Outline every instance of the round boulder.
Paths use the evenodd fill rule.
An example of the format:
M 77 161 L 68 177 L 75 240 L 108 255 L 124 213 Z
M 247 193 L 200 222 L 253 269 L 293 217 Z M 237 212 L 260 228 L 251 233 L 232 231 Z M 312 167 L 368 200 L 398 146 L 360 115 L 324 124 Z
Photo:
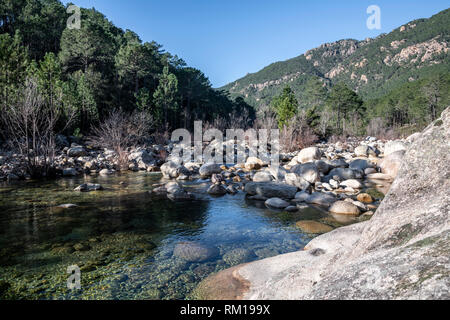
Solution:
M 331 213 L 347 215 L 358 215 L 361 213 L 360 210 L 357 206 L 352 203 L 345 201 L 337 201 L 331 206 L 329 210 Z

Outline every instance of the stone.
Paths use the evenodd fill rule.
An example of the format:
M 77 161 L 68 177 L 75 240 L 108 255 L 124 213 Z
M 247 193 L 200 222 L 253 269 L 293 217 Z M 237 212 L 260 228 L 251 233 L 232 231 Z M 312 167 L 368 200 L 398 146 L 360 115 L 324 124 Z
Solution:
M 383 159 L 379 164 L 380 169 L 383 174 L 386 174 L 394 178 L 396 177 L 401 166 L 402 165 L 405 152 L 404 150 L 402 150 L 391 153 L 383 158 Z
M 59 207 L 57 208 L 68 209 L 78 207 L 77 205 L 73 204 L 63 204 L 56 207 Z
M 70 157 L 76 157 L 87 156 L 88 153 L 87 152 L 82 146 L 74 146 L 69 149 L 68 148 L 67 155 Z
M 288 207 L 291 204 L 279 198 L 269 198 L 265 203 L 266 206 L 270 208 L 280 209 L 284 209 Z
M 253 177 L 253 181 L 256 182 L 271 182 L 273 179 L 272 175 L 270 172 L 264 171 L 259 171 L 258 173 L 257 171 Z
M 209 189 L 207 191 L 208 194 L 215 196 L 222 196 L 226 194 L 227 194 L 227 190 L 224 186 L 217 184 L 213 184 L 215 185 L 211 185 Z
M 257 170 L 261 169 L 264 164 L 263 161 L 255 157 L 249 157 L 246 162 L 245 164 L 245 168 L 248 170 Z
M 298 192 L 295 196 L 295 200 L 298 202 L 305 202 L 310 196 L 310 194 L 304 191 L 300 191 L 302 192 Z
M 286 212 L 295 212 L 299 211 L 299 208 L 296 206 L 289 206 L 284 209 Z
M 373 197 L 370 195 L 366 193 L 362 193 L 357 195 L 357 200 L 363 203 L 369 204 L 367 203 L 373 203 L 374 201 Z
M 320 160 L 322 154 L 319 148 L 315 147 L 309 147 L 311 148 L 306 148 L 301 150 L 297 156 L 297 161 L 302 164 L 305 163 L 312 162 L 315 160 Z
M 325 224 L 315 221 L 304 220 L 302 221 L 297 221 L 296 226 L 304 232 L 306 233 L 315 234 L 321 234 L 325 233 L 330 232 L 334 229 L 333 228 Z
M 74 189 L 74 191 L 85 192 L 89 192 L 103 190 L 103 187 L 99 184 L 85 183 L 87 184 L 83 184 Z
M 329 209 L 330 213 L 349 215 L 358 215 L 361 213 L 359 208 L 355 205 L 352 203 L 345 201 L 336 201 Z
M 306 163 L 304 164 L 300 164 L 295 166 L 290 169 L 291 173 L 294 173 L 298 175 L 303 179 L 308 182 L 312 184 L 316 182 L 320 181 L 320 173 L 317 167 L 314 163 Z
M 358 179 L 362 178 L 362 174 L 355 170 L 353 170 L 349 168 L 336 168 L 331 170 L 327 177 L 329 177 L 337 180 L 333 177 L 337 176 L 342 181 L 352 179 Z
M 73 168 L 68 168 L 63 170 L 63 176 L 67 177 L 71 177 L 79 175 L 78 174 L 77 170 Z
M 219 164 L 212 163 L 209 163 L 202 165 L 199 170 L 199 173 L 202 177 L 207 178 L 211 177 L 214 174 L 218 174 L 222 172 L 222 169 L 221 169 Z
M 348 179 L 350 180 L 346 180 L 340 183 L 340 186 L 349 187 L 355 189 L 361 189 L 363 188 L 363 184 L 359 181 L 354 179 Z
M 292 186 L 276 183 L 264 183 L 250 182 L 245 185 L 245 192 L 250 195 L 257 195 L 268 198 L 272 198 L 276 197 L 284 199 L 293 199 L 297 192 L 297 188 Z
M 366 157 L 368 156 L 370 147 L 366 145 L 361 145 L 357 147 L 356 147 L 354 151 L 355 155 L 358 157 Z
M 153 165 L 155 164 L 155 160 L 152 154 L 149 153 L 145 150 L 137 150 L 132 152 L 131 152 L 128 157 L 128 161 L 133 161 L 137 163 L 139 167 L 145 167 L 149 165 Z
M 113 171 L 109 169 L 102 169 L 99 173 L 99 175 L 103 176 L 107 176 L 113 174 Z
M 302 178 L 301 176 L 295 173 L 287 173 L 285 176 L 285 181 L 287 185 L 293 186 L 305 191 L 310 189 L 311 187 L 310 183 Z
M 332 195 L 326 193 L 318 192 L 313 192 L 305 201 L 306 203 L 313 204 L 321 205 L 327 207 L 331 206 L 336 200 L 336 198 Z
M 331 167 L 326 161 L 322 160 L 317 160 L 319 161 L 315 161 L 314 163 L 319 171 L 320 173 L 327 174 L 331 169 Z
M 201 262 L 209 260 L 215 257 L 219 254 L 218 248 L 205 246 L 198 243 L 192 242 L 181 242 L 176 245 L 173 252 L 173 256 L 189 262 Z
M 349 168 L 353 170 L 358 170 L 363 171 L 368 168 L 372 167 L 368 160 L 362 159 L 358 159 L 351 162 L 350 161 Z
M 406 151 L 407 149 L 407 147 L 405 143 L 401 141 L 390 141 L 386 143 L 384 147 L 384 156 L 386 157 L 393 153 L 400 151 Z
M 178 177 L 179 175 L 178 169 L 179 165 L 177 163 L 170 161 L 165 163 L 160 167 L 161 172 L 165 178 L 172 179 L 174 179 Z

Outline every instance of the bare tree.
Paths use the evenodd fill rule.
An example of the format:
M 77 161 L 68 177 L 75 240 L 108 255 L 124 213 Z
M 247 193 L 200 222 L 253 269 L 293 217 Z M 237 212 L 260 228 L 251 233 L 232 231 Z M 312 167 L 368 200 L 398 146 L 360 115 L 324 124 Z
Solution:
M 2 121 L 4 125 L 4 129 L 7 140 L 12 150 L 17 150 L 24 158 L 28 173 L 32 176 L 44 176 L 48 175 L 54 162 L 56 146 L 55 145 L 55 128 L 58 121 L 64 112 L 66 112 L 66 124 L 62 131 L 72 122 L 76 111 L 68 105 L 67 110 L 63 110 L 62 103 L 62 93 L 55 94 L 55 102 L 51 105 L 46 104 L 45 100 L 39 91 L 37 80 L 32 77 L 28 77 L 20 90 L 20 94 L 16 102 L 6 105 L 2 117 Z
M 324 137 L 326 136 L 328 129 L 329 129 L 332 122 L 332 118 L 333 120 L 336 116 L 334 111 L 324 110 L 320 113 L 320 121 L 318 125 L 319 130 L 321 135 Z
M 98 147 L 105 147 L 110 148 L 115 151 L 119 158 L 119 164 L 121 168 L 126 166 L 128 163 L 129 148 L 141 144 L 149 135 L 150 130 L 155 124 L 153 117 L 147 111 L 135 112 L 130 115 L 121 110 L 117 110 L 110 113 L 108 117 L 97 127 L 92 130 L 92 134 L 88 139 L 91 144 Z

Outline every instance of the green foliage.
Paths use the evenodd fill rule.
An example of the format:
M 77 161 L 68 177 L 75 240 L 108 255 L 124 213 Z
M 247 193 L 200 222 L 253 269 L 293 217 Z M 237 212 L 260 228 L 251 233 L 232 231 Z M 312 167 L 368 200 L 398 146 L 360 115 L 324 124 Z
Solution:
M 67 15 L 65 6 L 59 0 L 1 0 L 0 8 L 0 107 L 11 102 L 18 97 L 27 75 L 32 74 L 37 78 L 42 95 L 50 108 L 61 108 L 60 128 L 71 116 L 76 109 L 74 126 L 66 130 L 70 135 L 76 126 L 85 134 L 95 125 L 109 115 L 111 110 L 120 109 L 132 114 L 136 109 L 150 111 L 153 117 L 159 119 L 161 128 L 182 126 L 192 128 L 194 119 L 209 121 L 217 117 L 228 117 L 236 107 L 235 102 L 224 93 L 213 89 L 207 77 L 199 70 L 188 67 L 182 59 L 163 50 L 162 46 L 154 41 L 142 43 L 137 34 L 129 30 L 125 31 L 115 26 L 102 14 L 94 9 L 81 9 L 82 21 L 80 30 L 66 28 Z M 239 101 L 239 108 L 252 109 L 243 101 Z
M 15 101 L 18 89 L 17 84 L 25 81 L 26 73 L 29 63 L 28 55 L 26 49 L 20 46 L 21 39 L 17 34 L 14 38 L 7 34 L 0 34 L 0 111 L 6 105 Z
M 339 83 L 333 87 L 328 97 L 327 102 L 327 106 L 329 110 L 335 110 L 337 113 L 336 123 L 337 133 L 340 134 L 343 127 L 343 122 L 351 122 L 351 116 L 356 114 L 360 116 L 359 118 L 360 120 L 364 113 L 363 103 L 362 99 L 358 95 L 358 94 L 349 88 L 345 83 Z
M 279 128 L 281 129 L 294 117 L 297 112 L 298 106 L 298 102 L 292 90 L 288 85 L 283 90 L 282 94 L 274 98 L 272 102 L 272 108 L 276 111 L 278 123 Z
M 157 120 L 161 121 L 162 120 L 165 125 L 168 120 L 169 112 L 172 111 L 172 112 L 177 110 L 177 106 L 176 97 L 178 89 L 178 81 L 176 77 L 173 73 L 169 73 L 169 67 L 165 66 L 159 80 L 159 84 L 153 96 L 154 100 L 154 104 L 158 110 L 162 111 L 162 115 L 158 113 L 157 116 Z

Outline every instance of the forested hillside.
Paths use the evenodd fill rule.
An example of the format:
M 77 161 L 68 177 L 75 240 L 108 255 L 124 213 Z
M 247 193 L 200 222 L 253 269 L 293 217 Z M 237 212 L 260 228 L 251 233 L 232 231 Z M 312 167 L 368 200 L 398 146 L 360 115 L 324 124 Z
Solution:
M 230 114 L 249 107 L 240 99 L 236 102 L 231 100 L 221 92 L 213 89 L 207 77 L 199 70 L 187 66 L 182 59 L 165 51 L 161 45 L 155 42 L 143 42 L 135 32 L 118 28 L 102 14 L 94 9 L 81 9 L 81 30 L 67 28 L 67 20 L 72 15 L 66 12 L 66 8 L 59 0 L 1 0 L 0 5 L 0 109 L 3 114 L 24 99 L 25 89 L 35 82 L 40 98 L 44 99 L 46 107 L 59 110 L 58 117 L 59 127 L 64 128 L 64 133 L 69 135 L 86 133 L 114 110 L 120 109 L 125 112 L 144 111 L 151 114 L 154 121 L 151 130 L 165 130 L 171 128 L 190 127 L 193 119 L 211 121 L 218 117 L 228 118 Z M 64 126 L 70 113 L 75 115 L 68 128 Z
M 331 92 L 331 88 L 339 83 L 345 84 L 364 100 L 364 116 L 367 121 L 381 116 L 388 126 L 422 123 L 430 121 L 449 104 L 450 72 L 449 68 L 450 8 L 428 19 L 421 19 L 413 21 L 377 38 L 360 41 L 349 39 L 325 44 L 293 59 L 272 64 L 257 73 L 250 74 L 222 88 L 230 92 L 231 96 L 243 96 L 246 102 L 259 109 L 270 106 L 274 97 L 280 94 L 286 85 L 291 87 L 301 107 L 308 108 L 318 107 L 322 110 L 325 105 L 327 95 Z M 321 95 L 323 103 L 318 103 L 317 96 Z M 322 84 L 317 87 L 317 80 Z

